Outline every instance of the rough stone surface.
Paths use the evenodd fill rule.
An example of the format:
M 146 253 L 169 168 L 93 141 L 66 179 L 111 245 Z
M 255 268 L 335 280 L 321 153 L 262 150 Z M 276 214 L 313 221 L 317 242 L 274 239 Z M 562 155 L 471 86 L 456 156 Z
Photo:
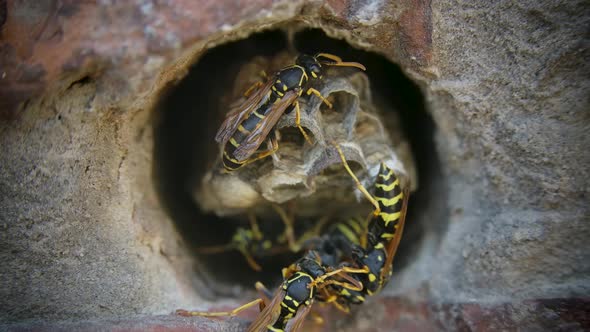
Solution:
M 433 57 L 436 61 L 438 77 L 428 82 L 427 97 L 439 130 L 437 140 L 445 175 L 449 177 L 448 203 L 451 213 L 450 225 L 437 259 L 450 261 L 430 280 L 434 293 L 443 298 L 450 294 L 463 299 L 501 299 L 585 295 L 590 291 L 590 283 L 586 277 L 590 271 L 589 228 L 588 180 L 590 155 L 587 151 L 589 122 L 589 38 L 578 26 L 590 23 L 590 16 L 583 14 L 584 2 L 555 3 L 551 2 L 501 2 L 491 5 L 468 4 L 460 1 L 433 5 Z
M 442 174 L 432 179 L 430 198 L 411 222 L 426 226 L 405 269 L 398 271 L 384 296 L 359 309 L 343 329 L 361 328 L 368 321 L 386 322 L 376 329 L 413 329 L 429 330 L 429 326 L 472 329 L 503 328 L 525 323 L 532 328 L 588 328 L 588 307 L 586 298 L 590 290 L 589 205 L 590 176 L 589 131 L 590 46 L 588 4 L 584 1 L 408 1 L 146 1 L 132 2 L 0 1 L 0 262 L 0 322 L 9 328 L 29 330 L 42 325 L 58 331 L 64 320 L 101 322 L 133 316 L 167 314 L 180 307 L 209 307 L 205 288 L 194 271 L 199 269 L 159 200 L 153 182 L 153 108 L 162 92 L 184 77 L 190 64 L 198 60 L 204 50 L 292 20 L 293 24 L 321 28 L 330 36 L 344 39 L 353 46 L 378 53 L 400 66 L 420 87 L 435 125 L 434 139 Z M 394 293 L 408 304 L 415 289 L 424 289 L 424 306 L 412 306 L 395 322 L 381 319 L 400 302 L 386 302 Z M 167 317 L 169 329 L 198 330 L 189 319 Z M 216 329 L 234 330 L 238 325 L 220 322 Z M 424 314 L 424 307 L 433 308 L 430 315 Z

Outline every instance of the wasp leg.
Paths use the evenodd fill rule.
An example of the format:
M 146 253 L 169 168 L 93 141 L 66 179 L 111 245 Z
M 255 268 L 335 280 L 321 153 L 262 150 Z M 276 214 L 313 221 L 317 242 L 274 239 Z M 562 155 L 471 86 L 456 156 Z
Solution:
M 270 304 L 274 295 L 273 292 L 268 289 L 262 282 L 258 281 L 255 283 L 255 287 L 259 295 L 259 296 L 263 301 L 260 303 L 259 308 L 261 312 L 262 312 L 264 308 Z
M 340 298 L 339 296 L 334 294 L 330 294 L 327 289 L 323 288 L 322 290 L 324 293 L 325 298 L 322 302 L 327 304 L 331 304 L 333 305 L 339 310 L 345 313 L 345 314 L 349 314 L 350 312 L 350 307 L 344 303 L 343 303 L 336 301 Z
M 264 300 L 259 298 L 243 305 L 235 309 L 230 311 L 220 312 L 210 312 L 190 311 L 179 309 L 176 312 L 177 315 L 186 316 L 195 316 L 212 317 L 235 316 L 240 312 L 260 303 Z
M 244 92 L 244 97 L 249 97 L 252 92 L 253 91 L 263 85 L 264 85 L 264 83 L 260 81 L 257 81 Z M 261 70 L 259 73 L 259 74 L 264 81 L 267 81 L 269 77 L 268 76 L 266 72 L 267 71 Z
M 253 235 L 254 239 L 258 240 L 262 240 L 263 239 L 263 235 L 260 230 L 256 217 L 254 213 L 250 211 L 249 213 L 248 211 L 248 218 Z
M 361 183 L 353 172 L 352 172 L 340 147 L 337 143 L 334 143 L 335 148 L 336 148 L 344 166 L 346 170 L 353 179 L 356 185 L 357 189 L 359 189 L 369 201 L 375 208 L 371 216 L 377 216 L 382 212 L 378 203 L 374 198 Z M 361 244 L 364 248 L 366 246 L 367 236 L 368 221 L 366 221 L 364 226 L 364 233 L 361 239 Z
M 311 95 L 312 93 L 319 97 L 329 108 L 332 108 L 333 106 L 319 91 L 313 88 L 309 88 L 306 93 L 307 95 Z
M 301 125 L 301 115 L 300 106 L 298 101 L 295 101 L 294 106 L 295 104 L 295 123 L 298 128 L 304 137 L 307 142 L 311 145 L 312 143 L 310 139 L 304 129 Z
M 339 269 L 331 272 L 330 271 L 330 275 L 337 274 L 346 281 L 340 281 L 333 279 L 328 280 L 322 282 L 321 287 L 324 288 L 328 285 L 337 285 L 343 288 L 354 291 L 360 291 L 364 288 L 363 284 L 359 281 L 348 275 L 351 273 L 361 273 L 365 274 L 369 273 L 368 267 L 363 267 L 362 269 L 346 267 L 343 267 Z
M 254 83 L 243 93 L 244 97 L 249 97 L 254 90 L 258 88 L 264 84 L 263 82 L 258 81 Z
M 297 252 L 301 249 L 296 240 L 295 241 L 294 228 L 294 220 L 288 216 L 283 208 L 276 204 L 272 204 L 272 206 L 279 216 L 283 222 L 285 226 L 284 235 L 287 241 L 289 248 L 292 252 Z
M 300 249 L 305 247 L 309 250 L 309 245 L 311 241 L 315 239 L 320 237 L 321 231 L 326 224 L 330 221 L 332 217 L 330 215 L 326 215 L 318 220 L 313 227 L 309 230 L 305 232 L 296 240 L 296 247 Z
M 278 142 L 281 138 L 280 133 L 278 130 L 274 130 L 274 131 L 270 133 L 268 137 L 267 144 L 269 150 L 278 149 Z M 280 159 L 277 153 L 271 155 L 273 159 L 274 162 L 279 163 L 280 163 Z
M 295 264 L 291 264 L 289 267 L 285 268 L 282 269 L 282 275 L 284 279 L 286 279 L 290 277 L 294 272 L 298 271 L 299 267 Z
M 325 285 L 333 284 L 337 284 L 351 290 L 362 290 L 363 286 L 357 281 L 350 278 L 345 278 L 345 276 L 340 276 L 350 281 L 355 283 L 345 283 L 334 280 L 330 280 L 326 281 L 326 279 L 334 275 L 338 275 L 344 273 L 368 273 L 368 269 L 366 267 L 361 269 L 356 268 L 344 267 L 326 273 L 309 283 L 307 287 L 310 288 L 320 285 L 324 286 Z
M 196 251 L 199 254 L 214 254 L 221 253 L 232 250 L 235 250 L 236 248 L 235 244 L 230 242 L 231 243 L 221 245 L 197 248 Z
M 263 300 L 265 304 L 266 304 L 270 303 L 272 296 L 273 298 L 273 293 L 261 282 L 257 281 L 255 284 L 255 287 L 258 292 L 260 296 Z
M 244 166 L 256 161 L 263 159 L 275 153 L 278 149 L 279 148 L 278 141 L 272 139 L 270 140 L 272 147 L 268 150 L 260 153 L 254 157 L 247 160 L 242 164 L 240 165 Z
M 347 303 L 346 305 L 342 303 L 337 301 L 333 301 L 332 304 L 340 311 L 346 314 L 349 314 L 350 312 L 350 307 Z
M 311 311 L 310 314 L 311 314 L 311 318 L 313 319 L 315 323 L 319 325 L 323 325 L 325 322 L 324 318 L 318 313 L 314 311 Z
M 374 213 L 370 212 L 365 219 L 362 226 L 363 227 L 362 232 L 360 236 L 360 246 L 365 249 L 367 249 L 368 239 L 368 232 L 370 222 L 373 217 L 374 217 Z
M 329 280 L 322 283 L 322 287 L 324 287 L 328 285 L 337 285 L 342 287 L 343 288 L 354 291 L 361 291 L 364 287 L 361 283 L 357 283 L 359 284 L 358 286 L 351 283 L 343 282 L 335 280 Z
M 249 252 L 245 249 L 239 249 L 239 250 L 242 254 L 246 260 L 248 264 L 252 269 L 256 271 L 260 271 L 262 270 L 261 266 L 257 263 L 253 257 L 250 252 Z
M 329 219 L 329 217 L 324 217 L 315 225 L 313 229 L 306 232 L 298 239 L 295 238 L 295 233 L 294 226 L 295 220 L 292 212 L 288 213 L 280 206 L 276 204 L 272 204 L 273 207 L 285 225 L 285 230 L 282 235 L 286 240 L 290 250 L 293 252 L 299 252 L 303 246 L 304 243 L 315 236 L 319 235 L 320 231 L 323 226 Z

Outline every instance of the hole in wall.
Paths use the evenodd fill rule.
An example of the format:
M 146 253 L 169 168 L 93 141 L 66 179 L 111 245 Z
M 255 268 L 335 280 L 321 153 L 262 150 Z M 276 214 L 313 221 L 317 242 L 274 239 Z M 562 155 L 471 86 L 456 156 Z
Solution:
M 294 261 L 295 255 L 278 255 L 258 262 L 265 268 L 262 272 L 253 271 L 239 252 L 231 251 L 218 255 L 196 255 L 198 248 L 228 243 L 237 227 L 248 223 L 246 217 L 220 218 L 200 211 L 191 193 L 192 185 L 201 178 L 220 151 L 213 138 L 223 119 L 224 110 L 220 109 L 220 99 L 232 89 L 235 78 L 242 65 L 259 55 L 271 56 L 289 48 L 283 31 L 271 31 L 253 35 L 246 39 L 219 46 L 207 51 L 190 70 L 187 76 L 176 85 L 168 87 L 157 108 L 154 126 L 155 139 L 154 160 L 154 174 L 158 191 L 162 204 L 174 222 L 186 245 L 196 256 L 201 268 L 195 270 L 196 275 L 209 280 L 209 286 L 221 296 L 225 286 L 240 285 L 249 289 L 258 279 L 268 285 L 275 285 L 281 277 L 280 270 Z M 321 51 L 336 54 L 345 59 L 353 59 L 365 65 L 375 99 L 380 103 L 388 103 L 398 112 L 415 158 L 420 184 L 418 189 L 412 196 L 403 240 L 397 255 L 394 270 L 399 272 L 414 257 L 424 238 L 425 233 L 432 230 L 442 235 L 446 227 L 445 211 L 429 211 L 436 207 L 433 201 L 441 198 L 445 187 L 434 143 L 435 126 L 424 105 L 424 99 L 418 87 L 404 75 L 400 68 L 379 55 L 354 49 L 346 42 L 329 38 L 320 29 L 311 29 L 296 33 L 294 40 L 297 51 L 313 54 Z M 295 128 L 285 128 L 280 134 L 294 136 L 293 142 L 304 144 Z M 278 234 L 283 230 L 280 221 L 274 220 L 259 224 L 272 225 L 268 232 Z

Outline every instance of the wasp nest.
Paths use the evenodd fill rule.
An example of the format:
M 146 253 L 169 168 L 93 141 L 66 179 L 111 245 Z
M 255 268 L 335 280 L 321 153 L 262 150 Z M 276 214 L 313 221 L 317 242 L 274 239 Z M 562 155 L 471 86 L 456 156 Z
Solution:
M 264 215 L 269 203 L 282 203 L 295 200 L 297 208 L 297 214 L 301 216 L 342 215 L 358 214 L 359 203 L 364 204 L 350 177 L 345 171 L 334 144 L 338 143 L 356 175 L 367 188 L 371 188 L 381 162 L 385 163 L 404 179 L 410 180 L 413 187 L 417 185 L 416 174 L 409 146 L 402 134 L 398 118 L 393 110 L 377 106 L 372 97 L 369 80 L 366 74 L 354 68 L 338 67 L 329 67 L 322 80 L 314 82 L 313 86 L 334 105 L 330 109 L 315 95 L 300 97 L 301 123 L 314 143 L 307 143 L 295 125 L 295 112 L 283 115 L 276 126 L 279 136 L 279 150 L 272 156 L 245 166 L 229 174 L 223 174 L 219 155 L 215 157 L 217 161 L 202 179 L 199 187 L 194 189 L 194 196 L 202 209 L 221 216 L 238 214 L 248 210 Z M 236 80 L 234 96 L 241 94 L 261 71 L 268 68 L 268 59 L 258 58 L 243 67 Z M 292 63 L 293 58 L 277 57 L 274 62 Z

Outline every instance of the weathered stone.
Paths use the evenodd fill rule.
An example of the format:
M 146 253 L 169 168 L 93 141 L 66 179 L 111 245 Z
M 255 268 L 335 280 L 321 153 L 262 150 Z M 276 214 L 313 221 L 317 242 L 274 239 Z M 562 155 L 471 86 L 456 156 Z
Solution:
M 436 132 L 429 132 L 425 123 L 405 130 L 412 144 L 433 138 L 436 154 L 415 153 L 422 189 L 411 201 L 416 209 L 407 221 L 409 248 L 395 259 L 401 267 L 383 296 L 360 308 L 342 329 L 359 330 L 371 315 L 411 303 L 412 290 L 427 286 L 422 303 L 394 321 L 375 320 L 383 329 L 411 327 L 428 330 L 434 320 L 436 328 L 503 329 L 520 323 L 533 329 L 587 328 L 587 300 L 582 300 L 582 309 L 572 303 L 590 292 L 589 203 L 589 135 L 590 42 L 587 32 L 590 20 L 586 1 L 437 1 L 313 1 L 145 1 L 134 2 L 0 1 L 0 257 L 0 322 L 24 329 L 39 327 L 30 321 L 50 322 L 59 330 L 63 319 L 101 321 L 141 315 L 169 314 L 178 307 L 207 309 L 212 303 L 203 298 L 211 295 L 197 272 L 201 270 L 184 241 L 154 186 L 154 125 L 164 113 L 153 111 L 161 97 L 182 80 L 207 49 L 268 29 L 293 25 L 322 28 L 330 37 L 346 40 L 350 45 L 385 56 L 421 87 Z M 188 319 L 164 318 L 177 328 L 201 328 L 175 325 Z M 251 293 L 243 294 L 228 306 L 249 300 Z M 403 298 L 399 302 L 386 300 L 394 293 Z M 422 232 L 417 238 L 412 235 L 411 224 Z M 237 328 L 220 321 L 218 329 Z M 425 307 L 436 313 L 430 319 Z M 438 308 L 450 303 L 452 309 Z

